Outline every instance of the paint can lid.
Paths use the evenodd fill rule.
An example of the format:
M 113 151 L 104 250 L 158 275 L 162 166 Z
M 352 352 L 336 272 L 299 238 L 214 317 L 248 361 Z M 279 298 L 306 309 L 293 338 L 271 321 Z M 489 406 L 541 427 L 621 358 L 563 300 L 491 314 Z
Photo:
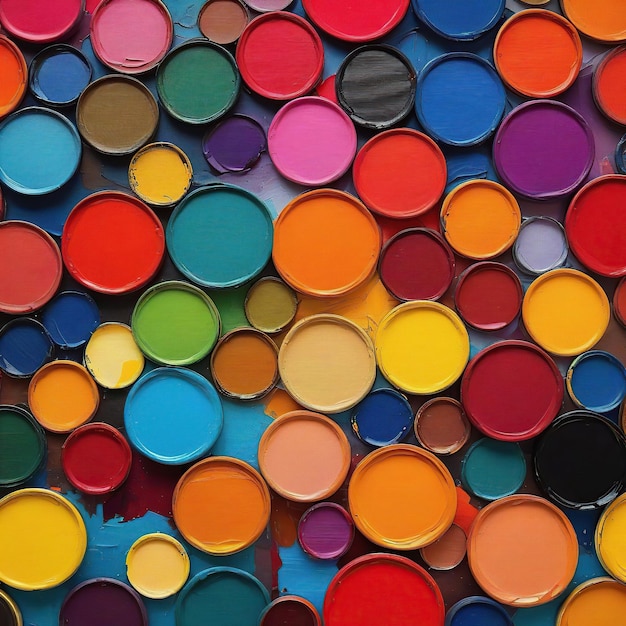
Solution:
M 79 626 L 88 622 L 92 626 L 105 626 L 112 623 L 118 623 L 130 626 L 147 626 L 148 622 L 147 610 L 139 594 L 127 584 L 115 579 L 102 577 L 86 580 L 74 587 L 66 596 L 60 609 L 59 618 L 60 622 L 69 626 Z
M 222 45 L 235 43 L 239 38 L 250 20 L 250 15 L 246 5 L 240 0 L 207 0 L 200 10 L 198 16 L 198 26 L 201 33 L 209 40 Z
M 247 293 L 244 304 L 245 314 L 250 324 L 256 329 L 269 334 L 278 333 L 287 327 L 293 320 L 297 312 L 298 300 L 294 291 L 278 277 L 267 276 L 260 279 L 251 285 Z
M 385 44 L 366 44 L 350 52 L 342 62 L 337 71 L 335 79 L 335 86 L 338 103 L 355 123 L 366 128 L 378 130 L 388 129 L 408 116 L 414 106 L 416 89 L 416 73 L 410 61 L 398 48 Z M 381 81 L 381 75 L 385 75 L 385 80 Z
M 83 140 L 98 152 L 108 155 L 119 156 L 133 153 L 148 142 L 156 132 L 159 120 L 159 108 L 155 98 L 147 87 L 139 80 L 130 76 L 118 74 L 110 74 L 93 81 L 83 90 L 77 102 L 76 125 Z M 118 122 L 123 111 L 124 125 Z
M 29 378 L 46 363 L 52 359 L 54 348 L 53 344 L 43 325 L 37 319 L 26 317 L 21 317 L 10 319 L 0 330 L 0 370 L 16 378 Z
M 349 622 L 352 626 L 366 626 L 373 623 L 392 623 L 417 624 L 425 626 L 437 626 L 443 623 L 445 610 L 442 594 L 436 582 L 426 570 L 413 561 L 400 555 L 381 553 L 373 553 L 356 558 L 340 569 L 331 580 L 324 599 L 323 618 L 325 626 L 342 626 Z
M 298 502 L 315 502 L 329 497 L 335 493 L 344 482 L 350 468 L 351 456 L 350 445 L 346 436 L 337 423 L 324 415 L 305 410 L 295 410 L 287 413 L 275 419 L 265 430 L 259 442 L 258 451 L 258 459 L 261 472 L 270 487 L 277 493 L 287 499 Z
M 620 139 L 617 145 L 615 154 L 615 158 L 616 168 L 618 172 L 622 174 L 626 174 L 626 133 Z
M 392 388 L 379 388 L 371 391 L 352 411 L 351 416 L 352 430 L 361 441 L 370 445 L 378 447 L 400 442 L 410 431 L 413 424 L 413 413 L 412 408 L 406 396 Z
M 447 467 L 433 454 L 416 446 L 407 444 L 392 444 L 371 452 L 360 461 L 350 478 L 348 489 L 349 508 L 357 529 L 368 539 L 379 546 L 396 550 L 413 550 L 426 546 L 441 537 L 451 525 L 456 512 L 457 496 L 454 481 Z
M 566 589 L 575 572 L 578 558 L 578 540 L 572 524 L 562 511 L 544 499 L 534 495 L 520 494 L 505 497 L 490 503 L 480 510 L 472 525 L 468 538 L 468 559 L 471 571 L 476 581 L 487 594 L 499 602 L 513 607 L 528 607 L 540 605 L 554 599 Z
M 609 300 L 601 285 L 590 276 L 580 271 L 567 268 L 560 268 L 545 273 L 534 280 L 527 289 L 522 304 L 522 317 L 526 331 L 537 344 L 552 354 L 563 356 L 574 356 L 592 348 L 603 336 L 609 324 L 611 312 Z
M 534 98 L 551 98 L 567 90 L 575 82 L 582 65 L 582 44 L 578 32 L 570 22 L 555 12 L 543 9 L 527 9 L 514 14 L 502 25 L 495 40 L 493 56 L 497 71 L 507 86 L 523 96 Z
M 78 24 L 83 15 L 84 9 L 84 0 L 47 0 L 43 3 L 36 0 L 4 0 L 0 5 L 0 23 L 7 32 L 24 41 L 35 44 L 47 43 L 62 39 L 69 35 Z
M 626 608 L 626 589 L 623 584 L 608 577 L 596 577 L 579 584 L 567 597 L 559 609 L 556 621 L 556 626 L 565 626 L 569 624 L 584 623 L 591 619 L 599 626 L 611 626 L 615 621 L 615 615 L 621 615 Z
M 454 294 L 454 301 L 456 309 L 466 324 L 478 330 L 487 331 L 494 331 L 503 329 L 514 321 L 520 313 L 523 297 L 523 292 L 520 280 L 514 271 L 504 264 L 490 261 L 483 261 L 470 266 L 462 273 L 457 282 Z
M 506 93 L 499 76 L 489 62 L 474 54 L 463 52 L 443 54 L 432 60 L 423 68 L 418 77 L 415 107 L 419 122 L 428 134 L 436 140 L 452 146 L 465 147 L 480 144 L 494 133 L 504 114 L 506 101 Z M 466 14 L 465 4 L 462 13 Z
M 564 390 L 563 378 L 554 360 L 539 347 L 527 341 L 503 340 L 484 348 L 471 360 L 464 374 L 461 385 L 461 396 L 464 408 L 472 424 L 487 436 L 504 441 L 522 441 L 538 435 L 553 421 L 562 405 Z
M 308 600 L 302 597 L 294 595 L 284 595 L 276 598 L 263 610 L 259 618 L 259 626 L 279 626 L 283 624 L 296 624 L 304 626 L 321 626 L 322 622 L 318 612 L 314 605 Z
M 0 97 L 0 117 L 5 116 L 17 108 L 25 95 L 28 83 L 28 68 L 23 54 L 16 44 L 4 35 L 0 35 L 0 61 L 3 73 L 3 91 Z
M 596 526 L 594 540 L 596 553 L 604 569 L 612 576 L 620 582 L 626 582 L 626 553 L 623 548 L 623 525 L 626 520 L 626 494 L 622 494 L 604 509 Z
M 22 616 L 19 608 L 15 601 L 4 590 L 0 589 L 0 620 L 7 626 L 23 626 Z
M 36 196 L 50 193 L 59 189 L 73 177 L 79 165 L 82 152 L 80 137 L 74 125 L 62 114 L 44 107 L 26 107 L 13 113 L 0 123 L 0 181 L 9 188 L 23 195 Z M 16 158 L 16 154 L 23 154 L 24 146 L 37 149 L 28 151 L 28 159 Z
M 324 64 L 324 49 L 321 39 L 311 24 L 303 18 L 293 13 L 281 11 L 272 11 L 258 16 L 247 25 L 238 41 L 236 52 L 236 59 L 244 82 L 254 93 L 273 100 L 290 100 L 306 94 L 312 90 L 321 78 Z
M 524 273 L 536 276 L 562 266 L 566 261 L 569 250 L 564 228 L 559 221 L 547 216 L 534 216 L 523 220 L 512 250 L 513 259 L 517 267 Z
M 277 11 L 281 11 L 287 8 L 293 0 L 246 0 L 245 4 L 250 8 L 259 13 L 263 13 Z
M 609 419 L 587 410 L 577 410 L 559 416 L 546 430 L 536 444 L 534 452 L 534 470 L 539 485 L 551 500 L 562 506 L 582 510 L 601 508 L 615 499 L 624 489 L 626 481 L 626 439 L 623 432 Z
M 40 318 L 49 335 L 56 345 L 63 349 L 77 348 L 85 344 L 93 332 L 100 323 L 100 313 L 97 305 L 90 295 L 84 292 L 76 291 L 61 291 L 42 309 Z
M 399 232 L 386 241 L 380 255 L 378 271 L 382 282 L 391 295 L 400 301 L 419 300 L 439 300 L 451 285 L 455 275 L 456 264 L 452 250 L 442 236 L 436 231 L 425 228 L 409 228 Z
M 437 34 L 448 39 L 456 41 L 463 41 L 474 40 L 496 26 L 504 13 L 505 5 L 505 0 L 455 0 L 451 3 L 443 4 L 435 0 L 412 0 L 412 5 L 417 17 Z
M 237 568 L 223 566 L 209 568 L 198 573 L 185 585 L 177 597 L 175 609 L 176 623 L 181 626 L 193 626 L 210 614 L 212 626 L 228 626 L 235 619 L 241 624 L 256 624 L 262 611 L 270 602 L 268 591 L 257 578 L 245 571 Z
M 299 521 L 297 534 L 299 543 L 305 552 L 314 558 L 323 559 L 337 559 L 344 555 L 350 547 L 354 538 L 354 524 L 350 515 L 342 506 L 333 502 L 320 502 L 307 509 Z
M 583 0 L 560 0 L 560 5 L 564 15 L 580 32 L 595 40 L 605 43 L 620 43 L 626 41 L 626 16 L 623 10 L 623 6 L 620 0 L 609 0 L 603 4 L 601 12 L 596 10 Z
M 50 432 L 61 433 L 66 433 L 86 423 L 96 414 L 100 401 L 100 396 L 96 383 L 86 368 L 78 363 L 68 360 L 55 360 L 45 365 L 36 371 L 30 381 L 28 389 L 28 404 L 34 416 L 40 424 Z
M 262 271 L 271 255 L 273 230 L 272 216 L 264 202 L 253 193 L 235 185 L 217 183 L 198 188 L 185 197 L 174 210 L 168 222 L 166 233 L 167 248 L 174 264 L 184 275 L 198 285 L 211 288 L 236 287 L 255 277 Z
M 626 277 L 623 277 L 617 285 L 613 296 L 612 305 L 614 316 L 621 325 L 626 327 Z
M 426 401 L 417 411 L 414 423 L 415 434 L 418 442 L 429 451 L 439 455 L 448 455 L 453 454 L 462 448 L 468 441 L 471 433 L 471 427 L 461 403 L 452 397 L 439 396 Z
M 382 374 L 388 381 L 401 390 L 410 394 L 428 395 L 438 393 L 449 387 L 461 376 L 469 358 L 469 337 L 466 327 L 456 313 L 443 304 L 427 301 L 409 301 L 393 308 L 381 321 L 378 327 L 375 340 L 376 360 Z
M 458 566 L 462 562 L 466 555 L 466 543 L 467 541 L 465 531 L 459 526 L 453 523 L 443 535 L 434 542 L 421 548 L 419 552 L 422 558 L 429 568 L 440 571 L 448 571 Z
M 119 430 L 105 423 L 93 422 L 76 428 L 68 437 L 62 447 L 61 459 L 63 470 L 70 483 L 81 492 L 91 495 L 97 495 L 108 494 L 121 486 L 127 478 L 131 468 L 132 454 L 129 444 Z
M 623 208 L 626 201 L 626 177 L 619 175 L 606 175 L 593 179 L 581 188 L 571 201 L 565 217 L 565 229 L 571 250 L 584 265 L 593 272 L 607 277 L 620 277 L 626 275 L 626 250 L 623 244 L 622 234 L 626 228 L 626 216 Z
M 503 120 L 494 139 L 493 158 L 497 173 L 507 187 L 520 195 L 537 200 L 561 197 L 574 191 L 586 179 L 593 163 L 595 151 L 593 134 L 585 119 L 571 107 L 555 100 L 532 100 L 515 107 Z
M 123 294 L 139 289 L 152 279 L 160 267 L 165 249 L 165 236 L 163 227 L 158 217 L 145 203 L 129 194 L 116 191 L 101 191 L 86 197 L 74 206 L 65 223 L 62 236 L 62 253 L 65 266 L 70 274 L 77 282 L 94 291 L 106 294 Z
M 201 289 L 183 281 L 165 281 L 149 287 L 139 298 L 132 312 L 131 325 L 134 338 L 142 352 L 151 360 L 164 365 L 188 365 L 198 362 L 209 354 L 220 336 L 221 324 L 219 313 L 212 299 Z
M 171 535 L 159 532 L 145 534 L 138 538 L 131 546 L 126 556 L 127 577 L 133 588 L 145 597 L 153 599 L 161 599 L 169 597 L 181 590 L 188 578 L 190 569 L 190 563 L 188 555 L 183 545 Z
M 494 181 L 479 179 L 472 179 L 457 186 L 446 195 L 441 210 L 441 229 L 448 243 L 458 254 L 471 259 L 482 260 L 494 258 L 508 250 L 514 243 L 519 233 L 521 222 L 521 211 L 518 203 L 514 196 L 506 187 Z
M 275 267 L 285 282 L 297 291 L 317 297 L 329 297 L 343 295 L 357 288 L 370 278 L 375 271 L 381 245 L 380 230 L 373 216 L 359 200 L 350 194 L 334 189 L 320 189 L 303 193 L 291 200 L 280 213 L 274 225 L 274 238 L 272 256 Z
M 195 461 L 208 454 L 220 435 L 223 425 L 223 412 L 221 400 L 212 384 L 200 374 L 186 368 L 164 367 L 152 370 L 137 381 L 128 394 L 124 408 L 124 421 L 127 437 L 135 449 L 152 460 L 164 464 L 179 465 Z
M 356 153 L 357 143 L 357 135 L 353 123 L 340 107 L 327 99 L 315 96 L 308 96 L 295 99 L 285 104 L 275 115 L 268 130 L 268 151 L 274 165 L 283 177 L 298 184 L 308 186 L 323 186 L 338 179 L 348 171 Z
M 81 564 L 86 551 L 87 539 L 85 524 L 77 508 L 65 497 L 48 489 L 28 488 L 11 492 L 0 500 L 0 552 L 4 555 L 0 565 L 0 581 L 16 589 L 30 591 L 49 589 L 60 585 L 71 577 Z
M 460 600 L 450 607 L 446 615 L 445 626 L 471 626 L 481 624 L 488 624 L 491 626 L 513 626 L 513 621 L 503 606 L 490 598 L 483 596 L 470 596 Z
M 152 70 L 163 59 L 172 44 L 173 36 L 173 26 L 172 19 L 166 5 L 159 0 L 104 0 L 97 5 L 92 14 L 90 24 L 90 39 L 94 53 L 103 64 L 116 71 L 125 74 L 139 74 Z
M 46 457 L 47 443 L 44 431 L 33 417 L 30 412 L 20 406 L 6 405 L 0 405 L 0 488 L 13 488 L 28 482 L 42 467 Z
M 225 456 L 212 456 L 198 462 L 188 469 L 178 482 L 174 491 L 172 508 L 175 524 L 182 536 L 195 548 L 212 555 L 230 555 L 251 546 L 265 530 L 269 521 L 271 506 L 270 492 L 262 476 L 249 464 L 239 459 Z
M 306 317 L 295 324 L 286 335 L 279 350 L 279 370 L 283 385 L 296 402 L 309 409 L 325 413 L 336 413 L 352 408 L 364 398 L 373 386 L 376 374 L 376 363 L 372 341 L 364 330 L 355 323 L 341 316 L 332 314 L 317 314 Z
M 444 191 L 447 173 L 446 160 L 438 145 L 428 136 L 418 131 L 408 128 L 397 128 L 381 132 L 370 139 L 360 148 L 353 165 L 353 180 L 358 195 L 370 210 L 387 217 L 400 219 L 418 216 L 428 211 L 437 203 Z

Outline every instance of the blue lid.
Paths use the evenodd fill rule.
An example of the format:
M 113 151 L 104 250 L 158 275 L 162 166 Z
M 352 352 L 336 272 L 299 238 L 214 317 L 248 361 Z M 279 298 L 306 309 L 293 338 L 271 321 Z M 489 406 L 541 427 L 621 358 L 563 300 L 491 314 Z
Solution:
M 441 55 L 429 62 L 418 76 L 416 99 L 416 113 L 420 123 L 428 134 L 438 141 L 454 146 L 469 146 L 481 143 L 494 133 L 505 111 L 506 97 L 505 89 L 495 69 L 485 60 L 474 54 L 461 52 Z
M 52 358 L 53 350 L 53 344 L 44 326 L 36 320 L 31 318 L 15 318 L 4 325 L 0 331 L 0 369 L 10 375 L 17 377 L 30 377 L 41 367 Z
M 199 188 L 185 197 L 174 210 L 169 220 L 166 233 L 167 248 L 176 267 L 192 281 L 199 285 L 211 288 L 222 288 L 239 286 L 260 273 L 270 258 L 273 241 L 273 220 L 266 205 L 252 193 L 242 188 L 227 184 L 214 184 Z
M 182 464 L 194 461 L 208 454 L 221 433 L 223 422 L 223 413 L 221 401 L 215 388 L 201 375 L 191 370 L 173 367 L 169 368 L 162 367 L 153 370 L 138 380 L 129 392 L 124 409 L 124 421 L 127 435 L 132 445 L 140 452 L 152 460 L 165 464 Z
M 453 605 L 447 612 L 445 622 L 445 626 L 513 626 L 513 621 L 502 605 L 488 597 L 478 596 L 471 596 L 462 599 Z
M 64 291 L 55 296 L 41 312 L 41 321 L 55 344 L 62 348 L 67 349 L 79 347 L 87 342 L 93 332 L 100 325 L 100 313 L 97 305 L 93 299 L 86 293 L 75 291 Z

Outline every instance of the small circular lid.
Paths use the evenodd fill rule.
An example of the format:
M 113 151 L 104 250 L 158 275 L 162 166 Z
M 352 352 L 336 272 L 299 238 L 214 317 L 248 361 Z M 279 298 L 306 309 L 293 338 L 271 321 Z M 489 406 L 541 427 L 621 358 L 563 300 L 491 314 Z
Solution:
M 417 441 L 429 451 L 439 455 L 447 455 L 455 453 L 463 447 L 469 439 L 471 432 L 471 427 L 461 403 L 452 397 L 439 396 L 426 401 L 417 411 L 414 423 L 414 429 Z
M 618 172 L 622 174 L 626 174 L 626 134 L 619 139 L 616 149 L 615 156 L 615 161 Z
M 51 360 L 53 354 L 54 346 L 43 325 L 34 318 L 24 317 L 10 319 L 0 330 L 0 370 L 16 378 L 29 378 L 46 363 Z
M 284 595 L 276 598 L 262 611 L 259 620 L 259 626 L 279 626 L 282 624 L 296 624 L 300 626 L 321 626 L 322 622 L 318 612 L 314 605 L 308 600 L 302 597 L 293 595 Z
M 3 0 L 0 4 L 0 23 L 8 33 L 29 43 L 40 44 L 61 40 L 70 34 L 83 16 L 84 8 L 84 0 L 47 0 L 43 3 L 38 0 Z
M 364 457 L 353 472 L 348 485 L 348 499 L 350 511 L 357 528 L 365 537 L 379 546 L 396 550 L 415 550 L 431 543 L 443 535 L 452 523 L 456 511 L 457 497 L 454 481 L 448 469 L 435 455 L 414 445 L 404 444 L 393 444 L 374 451 Z
M 16 44 L 11 41 L 8 37 L 0 34 L 0 65 L 3 75 L 3 87 L 0 93 L 0 117 L 7 115 L 17 108 L 25 95 L 28 83 L 28 69 L 25 58 L 23 54 Z
M 438 539 L 434 542 L 421 548 L 419 552 L 422 558 L 429 568 L 440 571 L 448 571 L 455 568 L 462 562 L 466 555 L 466 543 L 467 541 L 465 531 L 458 525 L 452 524 L 446 532 Z
M 198 26 L 201 33 L 209 40 L 222 45 L 235 43 L 239 38 L 250 20 L 250 14 L 245 4 L 240 0 L 207 0 L 201 8 L 198 15 Z
M 626 609 L 626 589 L 623 584 L 608 577 L 596 577 L 579 584 L 567 597 L 559 609 L 556 621 L 556 626 L 580 626 L 592 622 L 598 626 L 611 626 L 615 623 L 616 615 L 621 615 Z
M 564 229 L 560 222 L 548 216 L 534 216 L 523 220 L 512 250 L 513 259 L 517 267 L 524 273 L 536 276 L 562 266 L 566 261 L 569 249 Z
M 323 559 L 337 559 L 345 554 L 351 546 L 355 534 L 354 524 L 350 515 L 342 506 L 333 502 L 319 502 L 308 509 L 301 517 L 298 526 L 298 541 L 305 552 L 314 558 Z
M 41 321 L 54 343 L 61 348 L 66 349 L 77 348 L 85 344 L 93 332 L 100 323 L 100 314 L 98 306 L 88 293 L 77 291 L 64 291 L 57 294 L 45 307 L 41 312 Z
M 615 290 L 612 302 L 613 313 L 617 320 L 621 325 L 626 327 L 626 277 L 623 277 L 619 282 Z
M 507 612 L 501 605 L 490 598 L 482 596 L 470 596 L 460 600 L 450 607 L 446 615 L 445 626 L 477 626 L 484 623 L 493 626 L 513 626 L 514 623 L 511 616 Z
M 613 577 L 621 582 L 626 582 L 626 544 L 623 533 L 623 526 L 626 521 L 626 494 L 622 494 L 604 509 L 596 526 L 594 538 L 596 554 L 605 570 Z
M 248 7 L 259 13 L 263 13 L 277 11 L 281 11 L 286 8 L 291 4 L 292 0 L 247 0 L 245 3 Z
M 251 285 L 247 293 L 244 304 L 245 316 L 253 327 L 263 332 L 270 334 L 278 333 L 292 322 L 297 312 L 298 300 L 294 291 L 278 277 L 267 276 L 260 279 Z
M 4 590 L 0 589 L 0 617 L 7 626 L 23 626 L 23 622 L 21 612 L 18 606 L 15 602 Z
M 626 16 L 623 10 L 623 3 L 619 0 L 608 0 L 602 4 L 601 10 L 596 10 L 584 0 L 560 0 L 560 5 L 564 15 L 580 32 L 595 40 L 605 43 L 620 43 L 626 41 Z
M 625 83 L 624 76 L 626 69 L 626 46 L 620 46 L 607 52 L 594 70 L 592 87 L 594 99 L 601 112 L 617 124 L 626 125 L 626 98 L 623 93 Z
M 61 460 L 64 472 L 70 483 L 81 492 L 91 495 L 100 495 L 109 493 L 120 487 L 127 478 L 131 468 L 132 454 L 129 444 L 120 431 L 106 423 L 94 422 L 76 428 L 66 439 L 62 448 Z

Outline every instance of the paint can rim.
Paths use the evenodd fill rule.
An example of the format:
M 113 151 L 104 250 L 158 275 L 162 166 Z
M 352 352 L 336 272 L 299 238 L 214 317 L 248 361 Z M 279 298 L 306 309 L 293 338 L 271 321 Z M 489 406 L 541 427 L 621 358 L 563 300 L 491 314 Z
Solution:
M 532 276 L 538 276 L 548 271 L 562 267 L 566 261 L 569 252 L 569 248 L 564 227 L 559 221 L 549 216 L 542 215 L 540 216 L 533 216 L 522 219 L 520 230 L 512 249 L 512 258 L 519 270 L 525 274 Z M 521 253 L 519 251 L 521 238 L 519 236 L 524 229 L 539 222 L 543 222 L 557 229 L 563 238 L 563 247 L 560 255 L 558 259 L 545 269 L 536 270 L 523 260 Z
M 420 445 L 427 450 L 438 455 L 451 455 L 459 451 L 469 440 L 471 433 L 471 426 L 462 404 L 453 397 L 439 396 L 426 401 L 416 412 L 414 423 L 414 432 L 417 440 Z M 435 404 L 441 404 L 439 403 L 449 404 L 458 409 L 460 421 L 464 428 L 464 435 L 455 443 L 445 447 L 435 447 L 428 443 L 420 432 L 420 421 L 426 411 Z
M 12 619 L 12 624 L 8 624 L 7 626 L 23 626 L 23 622 L 22 615 L 20 611 L 19 607 L 15 601 L 9 596 L 7 592 L 0 588 L 0 602 L 3 602 L 8 609 L 11 614 L 10 616 Z
M 298 541 L 303 550 L 310 556 L 317 559 L 337 559 L 347 553 L 354 539 L 355 533 L 354 523 L 350 514 L 344 507 L 337 503 L 329 501 L 315 503 L 305 511 L 299 521 L 297 528 L 297 533 Z M 307 542 L 304 526 L 309 516 L 322 509 L 331 509 L 341 515 L 349 528 L 349 536 L 344 545 L 332 552 L 321 553 L 312 548 Z
M 460 611 L 466 607 L 471 607 L 472 605 L 483 604 L 495 610 L 500 617 L 504 618 L 507 626 L 513 626 L 513 622 L 511 617 L 506 611 L 500 603 L 489 597 L 476 595 L 463 598 L 451 606 L 446 614 L 445 626 L 453 626 L 453 621 L 455 617 Z
M 221 1 L 219 0 L 206 0 L 199 11 L 197 22 L 198 28 L 204 37 L 209 40 L 220 45 L 236 44 L 247 24 L 251 21 L 251 16 L 248 7 L 249 5 L 241 0 L 227 0 L 230 4 L 237 5 L 241 10 L 241 12 L 245 19 L 245 23 L 244 27 L 235 38 L 229 38 L 229 41 L 218 42 L 211 39 L 211 33 L 204 30 L 202 24 L 203 20 L 202 18 L 204 14 L 209 8 L 212 3 Z M 293 0 L 288 0 L 290 4 Z
M 9 376 L 16 379 L 28 379 L 35 375 L 37 371 L 52 359 L 54 352 L 54 344 L 43 324 L 37 319 L 33 317 L 15 317 L 6 322 L 0 329 L 0 338 L 13 328 L 21 326 L 24 327 L 29 327 L 38 331 L 46 343 L 46 352 L 37 355 L 44 358 L 34 371 L 16 371 L 8 361 L 4 357 L 0 358 L 0 371 Z M 23 351 L 25 346 L 14 346 Z
M 597 577 L 586 580 L 574 588 L 561 605 L 557 615 L 555 626 L 567 626 L 566 615 L 570 607 L 579 596 L 600 586 L 609 585 L 624 593 L 624 584 L 608 576 L 597 576 Z

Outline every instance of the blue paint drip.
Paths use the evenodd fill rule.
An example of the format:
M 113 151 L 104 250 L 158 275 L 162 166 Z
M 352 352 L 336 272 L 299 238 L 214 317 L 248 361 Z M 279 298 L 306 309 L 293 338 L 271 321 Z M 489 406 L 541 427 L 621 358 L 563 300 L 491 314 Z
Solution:
M 11 375 L 18 377 L 30 377 L 52 357 L 53 344 L 44 327 L 38 321 L 28 318 L 18 318 L 6 324 L 0 331 L 0 369 Z
M 583 354 L 573 362 L 568 373 L 568 387 L 574 400 L 585 409 L 603 413 L 610 411 L 620 405 L 626 394 L 626 369 L 622 363 L 610 353 L 598 350 L 593 350 Z
M 43 310 L 41 316 L 41 321 L 52 339 L 57 345 L 64 349 L 75 348 L 85 344 L 100 323 L 100 313 L 97 305 L 91 297 L 86 293 L 74 291 L 67 291 L 58 294 Z

